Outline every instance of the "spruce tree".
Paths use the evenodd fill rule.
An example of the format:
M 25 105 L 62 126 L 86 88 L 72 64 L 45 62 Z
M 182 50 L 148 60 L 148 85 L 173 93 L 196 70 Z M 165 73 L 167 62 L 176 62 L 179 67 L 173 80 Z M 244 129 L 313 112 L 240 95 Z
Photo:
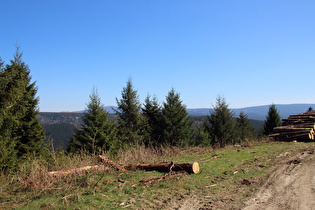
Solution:
M 90 101 L 87 106 L 87 109 L 84 114 L 83 119 L 83 125 L 78 129 L 76 129 L 70 141 L 68 151 L 70 152 L 74 152 L 84 149 L 87 153 L 95 154 L 102 151 L 111 151 L 115 150 L 118 144 L 117 137 L 117 130 L 114 123 L 108 120 L 108 114 L 101 103 L 97 90 L 94 88 L 90 96 Z
M 37 89 L 35 82 L 31 82 L 31 79 L 29 67 L 22 61 L 22 53 L 19 52 L 18 46 L 13 60 L 11 60 L 9 65 L 7 65 L 2 73 L 2 78 L 5 78 L 2 84 L 2 94 L 0 103 L 4 113 L 4 122 L 1 129 L 4 131 L 4 135 L 14 144 L 17 151 L 17 155 L 21 157 L 31 153 L 35 155 L 40 153 L 42 149 L 42 145 L 44 138 L 44 129 L 37 118 L 38 110 L 37 106 L 39 101 L 38 97 L 36 97 Z
M 264 135 L 268 135 L 273 133 L 273 128 L 281 125 L 281 121 L 279 113 L 274 104 L 270 105 L 268 113 L 268 114 L 264 123 Z
M 182 104 L 179 93 L 176 93 L 173 87 L 166 97 L 166 102 L 163 103 L 161 121 L 163 126 L 161 126 L 163 130 L 161 138 L 161 143 L 162 143 L 174 146 L 183 146 L 188 144 L 192 135 L 192 122 L 186 110 L 186 106 Z
M 6 170 L 10 168 L 14 168 L 17 162 L 17 157 L 16 142 L 16 138 L 12 134 L 13 127 L 12 122 L 14 118 L 8 110 L 11 103 L 8 99 L 9 99 L 7 90 L 8 88 L 7 84 L 10 80 L 6 71 L 5 72 L 4 63 L 0 57 L 0 170 Z
M 142 112 L 147 123 L 146 128 L 147 138 L 146 142 L 151 145 L 156 146 L 160 144 L 160 139 L 162 130 L 161 127 L 161 108 L 155 96 L 152 98 L 148 95 L 145 100 L 144 109 L 143 107 Z
M 213 109 L 207 117 L 204 124 L 205 129 L 208 133 L 209 134 L 210 142 L 212 146 L 221 147 L 223 147 L 228 144 L 234 144 L 236 139 L 235 125 L 234 114 L 229 108 L 224 98 L 218 97 L 216 103 L 216 104 Z
M 238 137 L 238 142 L 236 143 L 241 143 L 249 139 L 254 137 L 254 129 L 251 125 L 250 121 L 247 116 L 244 112 L 241 112 L 236 120 L 236 125 Z
M 121 139 L 122 143 L 127 144 L 142 143 L 143 125 L 143 119 L 141 115 L 141 104 L 138 97 L 137 92 L 134 88 L 131 79 L 128 79 L 126 87 L 124 87 L 121 94 L 122 98 L 118 100 L 116 97 L 117 106 L 117 110 L 115 110 L 117 115 L 118 130 L 120 139 Z

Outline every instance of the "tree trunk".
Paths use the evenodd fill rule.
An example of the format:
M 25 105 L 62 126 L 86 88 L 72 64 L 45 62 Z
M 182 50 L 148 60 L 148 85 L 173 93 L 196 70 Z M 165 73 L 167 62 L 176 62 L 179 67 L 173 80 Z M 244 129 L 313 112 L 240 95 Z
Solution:
M 175 171 L 184 171 L 188 173 L 192 173 L 196 174 L 199 173 L 199 165 L 197 162 L 189 163 L 174 163 L 170 162 L 172 163 L 163 163 L 143 164 L 131 164 L 124 167 L 127 170 L 134 170 L 136 169 L 150 171 L 168 172 Z

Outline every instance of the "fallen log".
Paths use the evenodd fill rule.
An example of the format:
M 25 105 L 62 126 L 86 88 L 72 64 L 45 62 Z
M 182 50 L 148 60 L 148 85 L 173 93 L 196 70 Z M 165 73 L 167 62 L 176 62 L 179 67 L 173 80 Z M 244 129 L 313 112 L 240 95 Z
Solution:
M 56 177 L 63 176 L 74 174 L 79 174 L 83 172 L 85 172 L 89 170 L 97 170 L 95 171 L 105 169 L 104 166 L 98 165 L 94 165 L 92 166 L 88 166 L 77 168 L 67 170 L 59 171 L 52 171 L 47 173 L 49 174 L 47 175 Z
M 199 173 L 200 169 L 199 170 L 199 165 L 197 162 L 189 163 L 176 163 L 170 162 L 172 163 L 163 163 L 143 164 L 131 164 L 124 167 L 127 170 L 134 170 L 136 169 L 150 171 L 166 172 L 177 171 L 184 171 L 191 174 L 193 173 L 195 174 Z
M 126 171 L 126 170 L 122 165 L 115 162 L 104 156 L 100 155 L 98 157 L 99 162 L 103 163 L 103 164 L 113 168 L 120 171 Z
M 131 164 L 124 166 L 113 161 L 99 154 L 98 159 L 98 160 L 104 164 L 100 165 L 87 166 L 73 169 L 61 171 L 56 171 L 48 172 L 49 177 L 50 176 L 65 176 L 71 174 L 79 174 L 88 170 L 102 170 L 110 168 L 114 168 L 114 169 L 122 171 L 139 169 L 140 170 L 153 171 L 153 170 L 161 172 L 167 172 L 167 173 L 175 171 L 181 171 L 186 172 L 191 174 L 195 174 L 199 173 L 199 165 L 197 162 L 189 163 L 172 163 L 174 162 L 169 163 L 165 162 L 161 163 L 145 164 Z

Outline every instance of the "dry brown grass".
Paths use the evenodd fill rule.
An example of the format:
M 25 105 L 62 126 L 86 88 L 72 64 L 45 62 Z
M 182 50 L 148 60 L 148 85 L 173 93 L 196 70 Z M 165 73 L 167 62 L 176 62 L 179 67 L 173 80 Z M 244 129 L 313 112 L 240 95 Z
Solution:
M 180 148 L 174 147 L 155 147 L 157 148 L 151 147 L 146 147 L 142 145 L 134 145 L 136 146 L 126 148 L 126 149 L 121 150 L 116 159 L 117 161 L 118 162 L 123 164 L 137 162 L 137 163 L 142 162 L 146 162 L 154 160 L 159 161 L 164 161 L 169 157 L 174 156 L 180 154 L 182 150 Z

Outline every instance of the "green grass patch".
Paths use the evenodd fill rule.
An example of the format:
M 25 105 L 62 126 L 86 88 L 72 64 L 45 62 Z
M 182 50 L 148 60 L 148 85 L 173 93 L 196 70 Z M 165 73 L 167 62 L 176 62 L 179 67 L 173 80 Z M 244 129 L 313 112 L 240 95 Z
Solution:
M 97 173 L 89 172 L 83 174 L 57 178 L 47 177 L 47 170 L 43 169 L 44 165 L 31 166 L 36 170 L 27 176 L 21 172 L 9 175 L 0 175 L 0 208 L 33 209 L 144 209 L 170 207 L 185 200 L 193 195 L 198 197 L 200 201 L 206 204 L 225 201 L 224 207 L 235 208 L 254 192 L 266 178 L 276 164 L 304 149 L 315 147 L 315 143 L 290 143 L 272 142 L 270 143 L 261 143 L 248 147 L 232 147 L 216 150 L 205 148 L 192 148 L 184 150 L 179 150 L 175 153 L 167 155 L 146 158 L 146 163 L 151 163 L 163 161 L 184 162 L 198 162 L 201 170 L 199 174 L 184 175 L 167 180 L 158 182 L 148 186 L 144 185 L 141 181 L 164 175 L 165 174 L 153 171 L 149 172 L 139 170 L 122 172 L 111 170 Z M 241 184 L 244 179 L 251 181 L 252 185 Z M 30 167 L 24 170 L 31 171 Z

